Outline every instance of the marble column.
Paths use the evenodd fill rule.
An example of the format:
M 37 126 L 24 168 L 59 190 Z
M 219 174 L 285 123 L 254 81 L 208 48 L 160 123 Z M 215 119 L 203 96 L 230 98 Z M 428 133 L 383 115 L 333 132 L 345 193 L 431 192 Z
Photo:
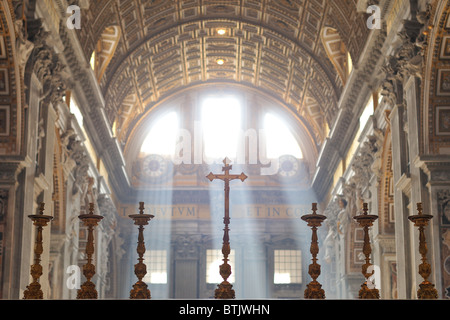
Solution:
M 267 269 L 268 264 L 266 249 L 263 239 L 256 242 L 255 239 L 248 239 L 248 238 L 242 241 L 234 241 L 246 245 L 244 246 L 240 246 L 236 253 L 242 250 L 242 264 L 239 270 L 242 273 L 242 278 L 241 285 L 236 284 L 236 297 L 244 299 L 259 299 L 268 298 L 268 281 L 273 281 L 273 277 L 268 279 L 269 272 L 268 274 Z M 237 276 L 237 269 L 234 274 Z M 239 267 L 237 264 L 234 269 Z
M 45 214 L 53 216 L 53 203 L 52 199 L 53 189 L 53 170 L 55 139 L 55 124 L 57 117 L 57 115 L 52 104 L 43 104 L 41 107 L 41 115 L 40 117 L 43 121 L 43 128 L 45 135 L 41 141 L 42 145 L 39 152 L 39 169 L 35 178 L 34 191 L 35 199 L 36 203 L 41 202 L 45 202 Z M 49 282 L 48 276 L 49 272 L 50 246 L 51 236 L 51 227 L 43 229 L 43 252 L 41 256 L 41 264 L 43 268 L 43 274 L 40 279 L 41 288 L 44 294 L 44 298 L 48 298 Z
M 443 298 L 445 294 L 445 285 L 450 278 L 442 269 L 444 264 L 443 261 L 448 257 L 444 256 L 444 234 L 449 228 L 445 222 L 450 220 L 448 212 L 450 205 L 450 163 L 448 155 L 429 155 L 427 156 L 421 156 L 420 161 L 417 162 L 427 175 L 429 180 L 427 184 L 430 199 L 429 204 L 430 205 L 429 212 L 423 212 L 433 215 L 433 218 L 426 229 L 427 233 L 426 235 L 428 250 L 428 260 L 431 266 L 432 273 L 428 280 L 433 283 L 438 292 L 439 298 Z
M 417 215 L 416 206 L 417 203 L 422 203 L 424 212 L 430 212 L 429 196 L 428 191 L 426 186 L 428 178 L 420 166 L 420 152 L 419 145 L 421 140 L 422 132 L 420 125 L 420 89 L 421 83 L 420 79 L 414 76 L 410 76 L 405 83 L 404 90 L 407 113 L 407 120 L 409 144 L 410 174 L 411 180 L 410 215 Z M 409 226 L 413 235 L 410 239 L 411 243 L 411 259 L 410 263 L 413 268 L 412 276 L 410 280 L 414 287 L 413 292 L 413 298 L 417 294 L 415 289 L 423 279 L 417 275 L 419 266 L 421 263 L 421 256 L 419 252 L 418 230 L 413 228 L 411 222 Z M 427 239 L 430 239 L 432 227 L 425 230 Z M 430 253 L 433 250 L 429 249 Z M 433 274 L 430 279 L 432 279 Z
M 407 299 L 411 298 L 411 281 L 413 270 L 409 264 L 410 258 L 410 254 L 409 241 L 405 241 L 411 237 L 410 232 L 410 223 L 407 218 L 410 214 L 408 207 L 407 195 L 410 184 L 410 178 L 407 169 L 406 141 L 403 129 L 403 114 L 405 111 L 403 105 L 396 105 L 390 113 L 390 117 L 392 137 L 392 165 L 393 173 L 394 195 L 395 231 L 397 262 L 398 276 L 397 280 L 398 288 L 398 299 Z
M 194 299 L 198 298 L 199 292 L 198 284 L 199 266 L 199 249 L 200 235 L 179 235 L 174 242 L 174 254 L 175 254 L 173 263 L 174 265 L 174 299 Z
M 22 298 L 24 290 L 31 280 L 30 271 L 30 266 L 33 262 L 34 230 L 32 222 L 27 215 L 37 214 L 37 205 L 35 201 L 35 187 L 37 140 L 38 132 L 38 125 L 37 121 L 39 112 L 39 99 L 41 87 L 39 80 L 32 74 L 29 84 L 29 105 L 26 111 L 28 120 L 25 124 L 26 150 L 23 159 L 23 170 L 17 172 L 18 174 L 15 180 L 15 202 L 13 216 L 9 216 L 7 223 L 11 227 L 12 233 L 7 242 L 11 246 L 10 257 L 5 254 L 5 268 L 8 273 L 4 275 L 5 279 L 10 279 L 8 293 L 4 294 L 3 298 L 17 299 Z

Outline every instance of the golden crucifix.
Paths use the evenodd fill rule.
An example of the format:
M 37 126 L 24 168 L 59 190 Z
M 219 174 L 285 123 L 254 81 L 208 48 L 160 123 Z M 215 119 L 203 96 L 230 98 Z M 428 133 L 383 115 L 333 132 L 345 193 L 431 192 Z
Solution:
M 230 217 L 229 214 L 229 192 L 230 190 L 229 183 L 231 180 L 240 179 L 242 182 L 248 178 L 243 172 L 239 175 L 229 174 L 232 167 L 228 158 L 223 159 L 224 167 L 222 167 L 223 174 L 213 174 L 211 171 L 207 177 L 211 182 L 216 179 L 224 180 L 225 184 L 224 190 L 225 192 L 225 196 L 224 205 L 225 203 L 224 222 L 225 226 L 224 231 L 222 251 L 224 257 L 223 261 L 225 262 L 220 266 L 220 274 L 224 280 L 218 287 L 215 291 L 215 299 L 235 299 L 235 293 L 231 285 L 227 280 L 231 273 L 231 267 L 228 263 L 228 256 L 230 253 L 229 230 Z

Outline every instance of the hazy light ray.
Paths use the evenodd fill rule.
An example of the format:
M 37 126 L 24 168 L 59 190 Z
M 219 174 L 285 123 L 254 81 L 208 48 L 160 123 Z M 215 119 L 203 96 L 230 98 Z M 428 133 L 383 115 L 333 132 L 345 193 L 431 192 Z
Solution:
M 299 146 L 298 143 L 289 129 L 283 121 L 278 117 L 269 113 L 265 115 L 264 122 L 264 127 L 265 131 L 266 141 L 267 158 L 272 159 L 278 158 L 283 155 L 292 155 L 298 158 L 303 158 L 302 151 Z
M 175 151 L 176 142 L 178 131 L 178 116 L 176 112 L 171 112 L 157 119 L 143 143 L 141 148 L 141 152 L 148 154 L 158 154 L 164 156 L 172 156 Z

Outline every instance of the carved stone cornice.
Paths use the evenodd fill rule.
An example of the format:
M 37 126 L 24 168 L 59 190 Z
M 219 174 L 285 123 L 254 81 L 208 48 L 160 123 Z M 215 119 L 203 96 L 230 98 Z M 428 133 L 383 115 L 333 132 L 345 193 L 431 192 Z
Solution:
M 0 156 L 0 184 L 6 184 L 10 185 L 15 184 L 17 180 L 17 176 L 25 167 L 29 167 L 31 163 L 31 159 L 27 157 L 23 160 L 2 159 Z
M 429 184 L 445 184 L 450 183 L 450 160 L 448 155 L 442 155 L 423 155 L 414 159 L 413 163 L 416 167 L 420 167 L 428 176 Z
M 114 192 L 121 200 L 125 200 L 131 194 L 130 181 L 128 175 L 124 169 L 125 163 L 121 148 L 112 134 L 109 122 L 105 115 L 104 109 L 105 103 L 102 94 L 90 67 L 87 63 L 85 58 L 80 50 L 78 41 L 74 31 L 61 26 L 60 31 L 60 37 L 64 47 L 64 56 L 73 79 L 76 79 L 73 85 L 74 91 L 83 106 L 82 111 L 85 121 L 84 125 L 95 150 L 101 157 L 110 174 L 109 178 Z
M 409 195 L 410 195 L 411 191 L 411 186 L 412 188 L 411 181 L 411 177 L 409 173 L 403 173 L 401 177 L 399 178 L 394 187 L 397 189 L 401 190 L 404 194 Z
M 392 235 L 384 235 L 379 234 L 375 235 L 373 240 L 375 245 L 376 244 L 378 243 L 381 249 L 381 253 L 386 254 L 390 254 L 388 253 L 395 254 L 396 252 L 396 246 L 395 237 Z

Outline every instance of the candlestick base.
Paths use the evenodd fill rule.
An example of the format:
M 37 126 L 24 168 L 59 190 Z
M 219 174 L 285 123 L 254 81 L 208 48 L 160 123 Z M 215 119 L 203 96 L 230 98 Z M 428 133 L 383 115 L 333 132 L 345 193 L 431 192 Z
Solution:
M 31 283 L 25 288 L 27 288 L 24 292 L 24 299 L 43 299 L 43 292 L 41 289 L 41 285 L 37 282 L 33 282 L 35 283 Z
M 378 289 L 375 288 L 371 289 L 367 286 L 367 282 L 364 282 L 361 286 L 361 288 L 359 292 L 359 299 L 380 299 L 380 297 Z
M 419 285 L 419 290 L 417 291 L 418 299 L 438 299 L 438 293 L 434 286 L 435 285 L 428 281 L 424 281 L 420 284 Z
M 223 281 L 222 283 L 218 285 L 218 287 L 215 291 L 215 299 L 235 299 L 235 292 L 232 288 L 233 286 L 227 281 Z
M 151 299 L 151 294 L 146 283 L 142 281 L 138 280 L 133 286 L 133 288 L 130 292 L 130 299 Z
M 89 280 L 85 282 L 81 285 L 81 286 L 77 293 L 77 299 L 96 299 L 98 298 L 98 294 L 95 288 L 95 284 Z
M 322 286 L 318 281 L 314 280 L 307 284 L 307 288 L 305 289 L 304 296 L 305 299 L 325 299 L 325 292 L 322 288 Z

